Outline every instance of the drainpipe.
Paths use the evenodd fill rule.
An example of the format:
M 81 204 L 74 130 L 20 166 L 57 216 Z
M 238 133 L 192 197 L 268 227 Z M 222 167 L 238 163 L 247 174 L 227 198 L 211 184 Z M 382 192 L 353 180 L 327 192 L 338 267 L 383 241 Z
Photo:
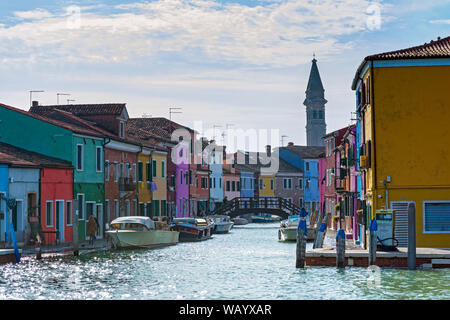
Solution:
M 374 191 L 372 197 L 373 201 L 377 201 L 376 193 L 377 189 L 376 178 L 376 153 L 375 132 L 375 113 L 374 92 L 374 86 L 373 61 L 371 61 L 370 72 L 371 79 L 371 83 L 369 85 L 371 86 L 370 90 L 371 92 L 372 122 L 372 145 L 371 143 L 373 150 L 373 160 L 374 161 L 370 160 L 372 165 L 373 175 L 372 179 Z M 374 212 L 374 208 L 372 207 L 372 216 L 374 215 L 373 210 Z M 372 204 L 373 207 L 375 203 Z

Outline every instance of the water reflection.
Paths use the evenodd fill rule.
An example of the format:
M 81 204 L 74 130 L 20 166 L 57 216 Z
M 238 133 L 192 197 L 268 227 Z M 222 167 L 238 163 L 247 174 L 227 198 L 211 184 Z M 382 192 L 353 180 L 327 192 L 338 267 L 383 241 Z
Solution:
M 78 257 L 60 257 L 38 261 L 33 258 L 24 258 L 20 264 L 11 264 L 0 266 L 0 299 L 187 299 L 448 299 L 450 295 L 450 270 L 413 271 L 393 269 L 382 269 L 372 281 L 370 272 L 365 268 L 349 267 L 343 270 L 332 267 L 314 267 L 302 269 L 295 269 L 295 243 L 281 243 L 277 240 L 278 224 L 264 225 L 251 224 L 243 227 L 235 227 L 230 234 L 215 235 L 213 239 L 198 243 L 181 243 L 175 246 L 151 250 L 116 251 L 82 255 Z

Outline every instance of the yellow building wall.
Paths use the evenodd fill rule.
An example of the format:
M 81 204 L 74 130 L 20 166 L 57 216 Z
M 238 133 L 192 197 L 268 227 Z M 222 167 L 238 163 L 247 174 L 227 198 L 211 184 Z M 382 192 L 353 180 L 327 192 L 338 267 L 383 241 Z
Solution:
M 156 177 L 151 177 L 156 184 L 157 190 L 152 192 L 152 199 L 157 200 L 167 200 L 167 154 L 163 154 L 152 152 L 152 160 L 156 160 Z M 165 164 L 164 177 L 162 171 L 162 162 L 166 163 Z
M 138 184 L 138 202 L 141 203 L 147 203 L 151 202 L 151 193 L 149 189 L 148 188 L 148 184 L 146 180 L 147 174 L 146 167 L 146 163 L 151 161 L 150 159 L 150 155 L 144 155 L 143 153 L 139 153 L 138 156 L 138 162 L 142 162 L 143 166 L 143 181 L 141 182 L 137 182 Z
M 450 105 L 448 81 L 450 77 L 450 66 L 428 66 L 426 67 L 404 67 L 374 68 L 374 80 L 373 87 L 375 99 L 374 104 L 375 122 L 375 149 L 371 152 L 374 157 L 376 151 L 376 177 L 371 176 L 373 170 L 369 170 L 368 183 L 376 183 L 376 192 L 372 194 L 374 201 L 373 212 L 386 205 L 384 185 L 379 180 L 385 180 L 387 176 L 391 176 L 391 181 L 388 185 L 389 195 L 389 201 L 415 201 L 416 205 L 417 237 L 417 247 L 450 247 L 450 234 L 424 234 L 423 229 L 423 200 L 450 200 L 450 150 L 449 146 L 450 138 Z M 366 136 L 370 131 L 371 121 L 366 121 Z M 371 117 L 370 111 L 366 116 L 366 120 Z M 381 194 L 382 198 L 376 196 Z
M 259 186 L 258 185 L 259 190 L 259 196 L 275 196 L 275 190 L 274 192 L 275 186 L 275 180 L 274 176 L 260 176 L 259 179 L 263 181 L 263 187 L 261 190 L 261 186 L 259 181 L 258 180 Z M 273 188 L 271 190 L 271 180 Z

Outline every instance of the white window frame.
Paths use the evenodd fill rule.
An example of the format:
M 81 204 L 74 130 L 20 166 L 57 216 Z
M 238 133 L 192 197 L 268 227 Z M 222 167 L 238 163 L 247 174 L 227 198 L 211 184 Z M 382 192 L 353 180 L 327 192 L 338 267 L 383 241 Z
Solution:
M 134 215 L 137 216 L 138 208 L 137 200 L 135 199 L 133 199 L 133 205 Z
M 96 146 L 96 172 L 98 173 L 103 172 L 103 151 L 101 146 Z M 99 171 L 98 164 L 100 164 L 100 169 Z M 100 156 L 100 159 L 98 159 L 98 158 L 99 154 Z M 100 150 L 100 154 L 97 152 L 99 152 Z
M 50 228 L 54 226 L 53 223 L 54 225 L 53 213 L 54 215 L 54 204 L 52 200 L 47 200 L 46 203 L 46 207 L 45 211 L 46 215 L 45 223 L 47 228 Z M 51 204 L 51 215 L 50 213 L 51 220 L 51 224 L 48 224 L 48 205 Z
M 114 182 L 118 182 L 119 180 L 119 176 L 120 172 L 118 171 L 120 171 L 118 162 L 115 161 L 114 164 Z
M 425 204 L 428 203 L 450 203 L 450 200 L 424 200 L 422 206 L 423 206 L 422 211 L 423 229 L 423 234 L 450 234 L 450 231 L 426 231 L 425 226 L 425 214 L 426 216 L 425 208 Z
M 77 144 L 76 147 L 76 170 L 80 172 L 84 171 L 84 144 Z M 81 146 L 81 163 L 78 162 L 79 157 L 78 154 L 79 146 Z M 79 165 L 81 165 L 81 169 L 79 169 Z
M 83 219 L 86 212 L 86 208 L 85 205 L 86 201 L 85 194 L 78 193 L 76 198 L 78 202 L 79 195 L 80 196 L 82 197 L 82 202 L 81 206 L 83 207 L 78 207 L 78 217 L 79 221 Z M 83 214 L 83 217 L 80 217 L 80 210 Z
M 87 216 L 87 204 L 92 204 L 93 206 L 93 210 L 92 212 L 95 218 L 96 208 L 96 202 L 94 201 L 88 201 L 84 202 L 86 203 L 86 215 L 85 219 L 87 223 L 89 221 L 89 217 L 91 216 Z
M 110 162 L 111 161 L 107 160 L 105 162 L 105 181 L 109 181 L 110 177 Z
M 137 164 L 135 163 L 133 163 L 133 182 L 137 182 Z
M 166 176 L 166 170 L 167 170 L 166 166 L 166 162 L 165 160 L 161 160 L 161 170 L 162 178 L 165 178 Z
M 119 217 L 120 212 L 119 203 L 118 199 L 114 199 L 114 217 L 117 218 Z

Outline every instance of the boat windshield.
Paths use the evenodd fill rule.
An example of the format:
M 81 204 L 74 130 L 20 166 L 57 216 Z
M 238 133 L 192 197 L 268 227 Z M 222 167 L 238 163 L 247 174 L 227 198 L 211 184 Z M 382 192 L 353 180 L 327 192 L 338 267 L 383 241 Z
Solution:
M 288 224 L 298 224 L 299 220 L 299 216 L 290 216 L 288 219 Z
M 118 223 L 116 224 L 112 224 L 111 227 L 112 229 L 121 230 L 125 230 L 144 231 L 148 231 L 149 229 L 145 225 L 134 223 Z

